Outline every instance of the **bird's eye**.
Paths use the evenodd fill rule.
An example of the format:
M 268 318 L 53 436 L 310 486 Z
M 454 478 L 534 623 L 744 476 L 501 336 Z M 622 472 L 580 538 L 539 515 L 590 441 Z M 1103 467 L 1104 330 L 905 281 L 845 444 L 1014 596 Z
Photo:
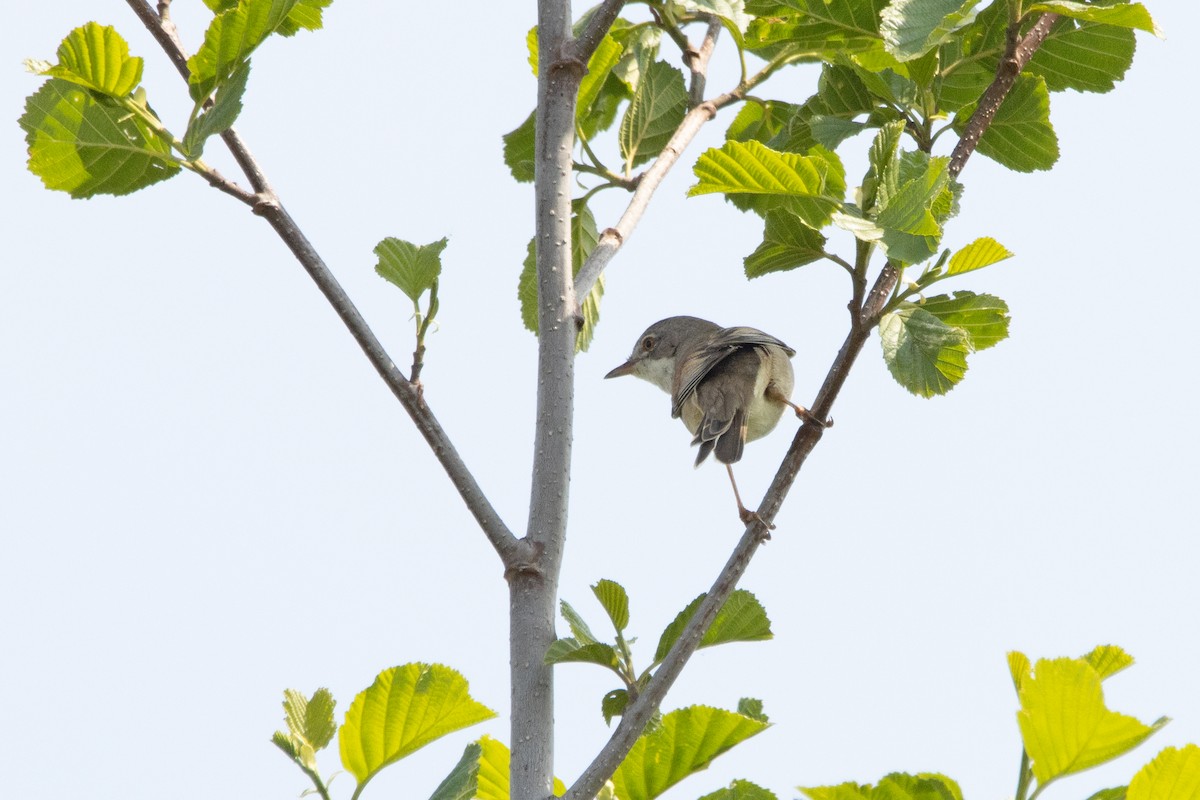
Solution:
M 646 336 L 642 341 L 641 346 L 643 350 L 648 351 L 652 349 L 656 341 L 653 336 Z

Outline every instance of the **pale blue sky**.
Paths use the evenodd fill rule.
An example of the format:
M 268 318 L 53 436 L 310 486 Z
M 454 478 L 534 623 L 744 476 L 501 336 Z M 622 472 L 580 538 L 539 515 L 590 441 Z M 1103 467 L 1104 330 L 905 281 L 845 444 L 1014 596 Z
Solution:
M 20 102 L 38 86 L 19 60 L 51 56 L 64 34 L 89 18 L 118 27 L 147 62 L 145 83 L 158 113 L 177 127 L 188 111 L 178 77 L 120 0 L 21 1 L 0 33 L 0 157 L 5 255 L 0 307 L 0 708 L 0 759 L 7 795 L 24 798 L 296 797 L 306 781 L 267 740 L 281 722 L 281 690 L 331 687 L 342 711 L 381 668 L 413 660 L 441 661 L 460 669 L 501 719 L 438 743 L 373 781 L 368 797 L 427 797 L 472 736 L 507 738 L 506 592 L 499 563 L 410 423 L 308 279 L 261 219 L 189 175 L 125 198 L 78 201 L 47 192 L 25 171 Z M 944 399 L 917 400 L 892 382 L 872 341 L 834 410 L 837 423 L 812 456 L 743 584 L 766 603 L 777 638 L 700 653 L 668 699 L 667 707 L 761 697 L 775 726 L 674 791 L 695 798 L 743 776 L 793 798 L 795 785 L 874 781 L 891 770 L 941 771 L 960 781 L 969 800 L 1011 797 L 1020 753 L 1005 651 L 1074 656 L 1102 642 L 1124 645 L 1140 663 L 1106 685 L 1110 706 L 1148 721 L 1166 713 L 1176 720 L 1130 758 L 1051 788 L 1045 798 L 1077 798 L 1126 779 L 1164 745 L 1199 742 L 1197 468 L 1194 229 L 1196 169 L 1188 89 L 1200 17 L 1193 3 L 1151 3 L 1167 42 L 1141 35 L 1130 77 L 1108 96 L 1065 94 L 1052 98 L 1064 158 L 1051 173 L 1014 175 L 976 155 L 966 170 L 963 214 L 949 226 L 948 246 L 994 235 L 1018 257 L 948 287 L 998 293 L 1013 309 L 1012 339 L 974 358 L 966 382 Z M 327 31 L 269 43 L 255 59 L 241 131 L 287 205 L 403 366 L 412 350 L 406 298 L 373 274 L 372 246 L 388 234 L 423 243 L 448 236 L 439 321 L 424 371 L 428 400 L 510 527 L 522 527 L 528 498 L 535 344 L 518 320 L 515 283 L 531 228 L 531 190 L 507 177 L 499 136 L 522 121 L 534 101 L 524 42 L 534 4 L 458 4 L 450 22 L 432 5 L 339 2 L 327 11 Z M 797 401 L 810 401 L 844 333 L 845 275 L 822 264 L 746 283 L 740 259 L 756 246 L 761 224 L 713 196 L 684 200 L 695 155 L 720 142 L 729 113 L 703 131 L 609 271 L 601 326 L 591 352 L 579 357 L 573 512 L 561 592 L 601 629 L 588 586 L 604 576 L 627 585 L 643 659 L 672 615 L 708 586 L 740 532 L 722 469 L 692 469 L 688 436 L 657 389 L 632 381 L 601 381 L 650 321 L 682 312 L 766 329 L 796 348 Z M 558 671 L 558 773 L 569 782 L 606 738 L 598 700 L 613 684 L 597 669 L 569 664 Z M 750 447 L 737 473 L 748 498 L 759 499 L 791 437 L 790 422 Z M 187 44 L 202 37 L 202 4 L 177 0 L 176 14 Z M 778 81 L 776 96 L 805 98 L 816 73 L 798 67 Z M 595 205 L 600 227 L 614 224 L 623 198 L 605 191 Z M 733 63 L 723 47 L 714 60 L 712 88 L 727 88 Z

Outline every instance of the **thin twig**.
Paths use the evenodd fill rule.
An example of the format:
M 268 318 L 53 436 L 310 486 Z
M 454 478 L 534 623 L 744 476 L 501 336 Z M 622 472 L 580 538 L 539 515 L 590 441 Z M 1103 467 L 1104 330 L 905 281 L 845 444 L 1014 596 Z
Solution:
M 681 155 L 705 123 L 713 119 L 719 109 L 744 99 L 746 93 L 769 74 L 766 68 L 750 80 L 710 101 L 706 101 L 689 110 L 666 145 L 649 168 L 634 178 L 636 188 L 616 226 L 605 229 L 596 245 L 575 276 L 575 298 L 585 298 L 603 271 L 634 230 L 644 214 L 652 196 Z
M 633 746 L 731 593 L 766 534 L 807 458 L 823 435 L 824 426 L 807 421 L 799 429 L 756 513 L 757 520 L 750 524 L 698 609 L 640 696 L 627 707 L 620 723 L 602 750 L 563 796 L 564 800 L 589 800 L 593 798 Z M 877 321 L 878 307 L 889 296 L 898 278 L 899 270 L 889 261 L 852 316 L 851 329 L 833 362 L 810 410 L 816 419 L 828 419 L 834 403 Z M 1020 44 L 1025 48 L 1023 65 L 1046 37 L 1031 38 L 1048 15 L 1044 15 Z M 995 112 L 978 127 L 981 136 Z M 1000 97 L 1000 103 L 1014 81 L 1010 80 Z M 963 163 L 972 149 L 964 147 Z M 856 282 L 855 297 L 863 294 Z M 993 84 L 1001 82 L 1003 75 L 999 73 Z M 974 115 L 967 128 L 975 122 Z
M 253 210 L 268 221 L 324 294 L 377 371 L 411 417 L 484 533 L 502 559 L 507 569 L 516 569 L 533 560 L 530 546 L 516 539 L 487 499 L 415 386 L 404 377 L 323 260 L 275 196 L 260 168 L 240 139 L 230 129 L 223 137 L 257 191 Z M 189 77 L 187 57 L 176 35 L 167 30 L 147 0 L 127 0 L 130 7 L 143 22 L 185 80 Z
M 705 103 L 690 110 L 654 162 L 637 179 L 636 187 L 626 209 L 615 227 L 604 229 L 598 242 L 575 277 L 575 295 L 576 299 L 586 297 L 605 268 L 631 234 L 645 212 L 651 198 L 681 154 L 703 125 L 715 116 L 716 108 L 710 103 Z
M 190 70 L 187 65 L 188 57 L 174 25 L 169 19 L 160 17 L 147 0 L 126 0 L 130 7 L 159 44 L 186 82 L 190 79 Z M 230 128 L 220 135 L 249 182 L 255 193 L 268 194 L 272 192 L 271 186 L 251 153 L 234 129 Z M 205 107 L 212 104 L 210 99 Z
M 626 0 L 605 0 L 593 13 L 581 35 L 566 45 L 567 57 L 574 59 L 586 64 L 609 30 L 613 22 L 625 4 Z
M 410 416 L 481 528 L 506 565 L 510 566 L 528 556 L 527 548 L 513 536 L 485 496 L 444 430 L 426 404 L 417 388 L 402 374 L 323 260 L 290 215 L 275 198 L 263 198 L 254 211 L 268 221 L 323 293 L 383 380 Z

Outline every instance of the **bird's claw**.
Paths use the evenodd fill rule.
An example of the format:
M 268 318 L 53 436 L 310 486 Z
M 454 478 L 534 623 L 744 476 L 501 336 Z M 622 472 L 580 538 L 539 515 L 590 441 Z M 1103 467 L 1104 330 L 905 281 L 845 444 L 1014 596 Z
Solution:
M 775 525 L 767 522 L 756 512 L 750 510 L 743 507 L 739 507 L 739 516 L 744 525 L 759 524 L 766 532 L 764 538 L 770 539 L 770 535 L 769 531 L 777 529 Z

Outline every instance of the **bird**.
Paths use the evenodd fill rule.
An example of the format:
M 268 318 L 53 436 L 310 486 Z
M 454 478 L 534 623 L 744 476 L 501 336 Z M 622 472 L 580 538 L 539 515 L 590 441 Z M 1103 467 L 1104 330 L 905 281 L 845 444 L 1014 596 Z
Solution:
M 755 521 L 770 529 L 774 528 L 743 505 L 731 465 L 741 460 L 746 442 L 762 438 L 774 429 L 789 406 L 800 419 L 825 427 L 831 425 L 789 399 L 795 383 L 790 360 L 796 352 L 780 340 L 758 329 L 743 326 L 727 328 L 694 316 L 672 316 L 652 324 L 641 334 L 628 360 L 605 374 L 605 379 L 632 375 L 654 384 L 671 396 L 671 416 L 682 420 L 699 449 L 694 465 L 698 467 L 710 454 L 726 466 L 737 503 L 739 518 L 747 525 Z

